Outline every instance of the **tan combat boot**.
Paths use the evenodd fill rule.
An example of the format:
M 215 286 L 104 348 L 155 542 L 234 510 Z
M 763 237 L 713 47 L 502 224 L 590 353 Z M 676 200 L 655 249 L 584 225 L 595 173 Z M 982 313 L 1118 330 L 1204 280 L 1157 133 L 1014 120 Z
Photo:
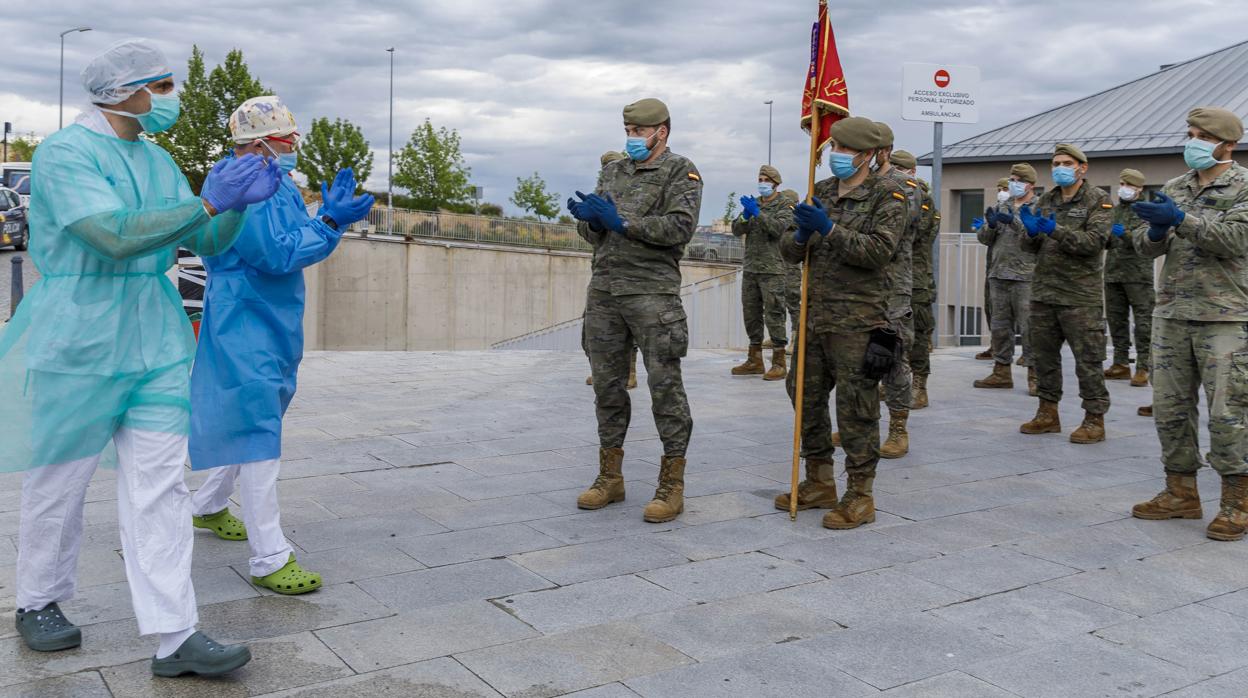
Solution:
M 841 437 L 839 431 L 832 433 L 830 437 L 830 442 L 832 446 L 837 447 L 842 447 L 842 442 Z
M 1174 518 L 1199 519 L 1203 516 L 1202 507 L 1197 486 L 1197 478 L 1195 473 L 1181 473 L 1167 472 L 1165 489 L 1149 501 L 1137 504 L 1132 507 L 1132 516 L 1143 520 L 1162 520 Z
M 784 380 L 787 374 L 787 362 L 784 348 L 775 348 L 772 353 L 772 366 L 764 375 L 764 380 L 769 381 Z
M 900 410 L 895 412 L 890 412 L 888 436 L 880 448 L 880 457 L 890 459 L 900 458 L 908 453 L 908 433 L 906 428 L 909 410 Z
M 622 464 L 624 453 L 622 448 L 601 448 L 600 453 L 600 473 L 591 487 L 577 497 L 577 508 L 591 510 L 600 509 L 612 503 L 624 501 L 625 497 L 624 480 L 622 474 Z
M 822 525 L 826 528 L 840 530 L 857 528 L 865 523 L 873 523 L 876 517 L 872 493 L 874 475 L 865 475 L 850 473 L 847 479 L 846 492 L 837 506 L 823 516 Z
M 759 375 L 765 373 L 765 368 L 762 357 L 762 349 L 760 345 L 750 345 L 747 360 L 743 363 L 731 369 L 731 375 Z
M 1020 426 L 1020 432 L 1026 434 L 1060 433 L 1061 429 L 1057 403 L 1041 399 L 1036 415 L 1032 420 Z
M 1034 367 L 1028 367 L 1027 381 L 1028 387 L 1028 392 L 1029 396 L 1036 397 L 1038 393 L 1038 386 L 1037 375 Z
M 1103 372 L 1104 378 L 1110 380 L 1116 380 L 1127 379 L 1131 377 L 1130 367 L 1122 364 L 1115 363 Z
M 761 346 L 762 348 L 766 349 L 770 348 L 774 348 L 774 343 L 770 336 L 766 337 Z
M 1015 361 L 1015 365 L 1022 366 L 1024 366 L 1024 358 L 1020 355 L 1018 359 Z
M 1134 387 L 1145 387 L 1149 385 L 1149 369 L 1137 367 L 1137 369 L 1129 384 Z
M 1248 528 L 1248 475 L 1223 475 L 1222 480 L 1222 489 L 1220 511 L 1207 528 L 1206 533 L 1208 538 L 1221 541 L 1235 541 L 1243 539 Z
M 975 355 L 975 360 L 993 360 L 994 356 L 991 347 Z
M 683 510 L 684 473 L 686 464 L 686 458 L 664 456 L 661 460 L 661 467 L 658 484 L 654 498 L 644 509 L 643 517 L 646 522 L 659 523 L 670 521 L 676 518 Z
M 927 376 L 916 374 L 913 376 L 912 397 L 912 402 L 911 409 L 917 410 L 929 407 L 929 399 L 927 389 Z
M 1011 364 L 1006 364 L 994 363 L 993 370 L 991 374 L 985 379 L 978 379 L 973 382 L 973 387 L 987 389 L 1013 389 L 1013 384 Z
M 1153 405 L 1148 405 L 1146 406 L 1142 406 L 1137 409 L 1137 415 L 1145 417 L 1153 417 Z
M 593 384 L 593 378 L 591 374 L 590 376 L 586 378 L 585 384 L 588 386 L 592 386 Z
M 1085 416 L 1080 426 L 1070 435 L 1070 442 L 1078 444 L 1091 444 L 1101 442 L 1105 440 L 1104 419 L 1104 414 L 1093 414 L 1089 412 L 1085 412 Z
M 834 463 L 831 459 L 807 458 L 805 464 L 806 478 L 799 483 L 797 510 L 816 508 L 830 509 L 838 504 L 837 486 L 834 477 Z M 776 496 L 774 501 L 776 509 L 788 511 L 790 503 L 790 492 L 785 492 Z

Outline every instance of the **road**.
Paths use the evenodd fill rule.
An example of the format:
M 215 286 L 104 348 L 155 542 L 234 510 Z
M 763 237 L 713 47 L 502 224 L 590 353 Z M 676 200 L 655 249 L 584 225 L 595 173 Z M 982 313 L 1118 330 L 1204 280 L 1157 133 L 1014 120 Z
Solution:
M 0 250 L 0 322 L 7 321 L 10 315 L 10 298 L 12 259 L 19 254 L 23 259 L 23 278 L 24 286 L 28 291 L 38 278 L 38 274 L 27 252 L 16 252 L 10 248 Z

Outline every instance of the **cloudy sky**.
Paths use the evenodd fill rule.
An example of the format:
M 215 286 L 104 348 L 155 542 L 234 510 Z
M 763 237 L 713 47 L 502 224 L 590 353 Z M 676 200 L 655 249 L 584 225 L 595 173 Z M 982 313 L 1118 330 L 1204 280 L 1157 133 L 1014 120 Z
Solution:
M 15 131 L 48 134 L 57 127 L 58 32 L 74 26 L 89 25 L 94 31 L 67 36 L 65 58 L 66 122 L 85 101 L 77 75 L 88 59 L 113 41 L 137 35 L 154 39 L 182 74 L 193 42 L 214 65 L 234 46 L 243 50 L 254 74 L 283 97 L 304 124 L 319 116 L 348 118 L 362 127 L 377 155 L 370 187 L 385 189 L 388 130 L 388 46 L 395 46 L 395 143 L 400 146 L 423 118 L 459 130 L 474 183 L 484 187 L 486 200 L 505 205 L 518 177 L 538 170 L 559 193 L 592 187 L 601 151 L 623 148 L 620 108 L 641 97 L 656 96 L 668 102 L 673 115 L 672 148 L 697 163 L 706 182 L 702 221 L 721 215 L 729 191 L 751 192 L 759 164 L 767 158 L 768 110 L 763 101 L 774 100 L 773 161 L 795 189 L 804 190 L 807 141 L 797 125 L 815 0 L 672 0 L 661 2 L 546 0 L 388 0 L 282 3 L 229 0 L 149 2 L 57 0 L 31 12 L 5 12 L 0 19 L 6 46 L 0 66 L 0 120 L 13 122 Z M 931 125 L 900 121 L 901 64 L 908 61 L 980 66 L 983 78 L 979 125 L 947 125 L 947 144 L 1151 72 L 1161 64 L 1181 61 L 1248 39 L 1248 3 L 1202 0 L 1137 0 L 1133 2 L 978 0 L 833 0 L 832 16 L 854 112 L 893 124 L 900 147 L 922 154 L 931 148 Z

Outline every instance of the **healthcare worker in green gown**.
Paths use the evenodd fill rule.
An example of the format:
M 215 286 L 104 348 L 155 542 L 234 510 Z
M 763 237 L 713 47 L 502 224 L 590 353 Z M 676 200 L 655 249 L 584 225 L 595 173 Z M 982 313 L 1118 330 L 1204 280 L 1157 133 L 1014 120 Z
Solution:
M 244 225 L 246 205 L 269 199 L 277 190 L 282 172 L 259 157 L 233 159 L 212 169 L 198 197 L 168 153 L 142 135 L 170 128 L 180 114 L 172 73 L 162 52 L 144 39 L 117 43 L 92 60 L 81 75 L 91 103 L 76 122 L 42 141 L 33 158 L 30 255 L 42 276 L 0 336 L 0 471 L 24 470 L 16 577 L 16 627 L 29 648 L 44 652 L 78 647 L 82 634 L 58 607 L 74 595 L 86 489 L 110 443 L 115 447 L 118 519 L 126 573 L 139 633 L 160 636 L 150 669 L 159 676 L 218 675 L 244 665 L 251 657 L 245 645 L 222 646 L 195 630 L 198 618 L 191 578 L 192 540 L 190 496 L 184 480 L 189 424 L 189 370 L 194 347 L 192 333 L 173 284 L 167 276 L 179 244 L 205 257 L 228 249 Z

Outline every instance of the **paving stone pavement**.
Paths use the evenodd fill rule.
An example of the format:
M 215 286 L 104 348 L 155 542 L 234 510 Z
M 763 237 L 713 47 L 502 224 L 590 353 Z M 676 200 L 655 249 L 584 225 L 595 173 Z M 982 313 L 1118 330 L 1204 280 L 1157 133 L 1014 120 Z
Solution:
M 301 561 L 324 575 L 326 588 L 304 597 L 281 597 L 248 583 L 246 546 L 196 533 L 195 572 L 203 629 L 222 640 L 251 642 L 255 661 L 231 677 L 214 681 L 153 679 L 147 664 L 155 642 L 137 637 L 116 534 L 114 473 L 101 470 L 89 489 L 78 596 L 62 608 L 84 627 L 84 647 L 46 656 L 25 650 L 10 623 L 0 624 L 0 696 L 343 696 L 659 698 L 875 695 L 920 698 L 1248 696 L 1248 543 L 1212 543 L 1202 535 L 1218 496 L 1217 477 L 1201 473 L 1205 521 L 1141 522 L 1128 517 L 1131 503 L 1150 497 L 1163 483 L 1152 422 L 1135 414 L 1152 392 L 1114 380 L 1105 444 L 1074 446 L 1066 438 L 1080 420 L 1071 359 L 1066 357 L 1065 435 L 1023 436 L 1016 428 L 1036 410 L 1018 368 L 1016 391 L 974 390 L 969 384 L 990 368 L 965 348 L 942 350 L 934 357 L 930 408 L 911 413 L 911 454 L 879 465 L 876 524 L 840 533 L 819 527 L 820 511 L 802 512 L 795 524 L 770 503 L 789 479 L 792 415 L 782 384 L 729 376 L 737 352 L 696 351 L 684 365 L 694 422 L 684 515 L 664 525 L 643 523 L 640 510 L 653 492 L 661 451 L 644 387 L 632 393 L 634 417 L 626 448 L 627 501 L 593 513 L 577 510 L 574 495 L 593 480 L 597 458 L 593 405 L 583 356 L 543 352 L 311 353 L 287 422 L 281 498 L 285 527 Z M 12 614 L 20 475 L 0 475 L 0 613 Z M 187 471 L 193 489 L 204 477 Z

